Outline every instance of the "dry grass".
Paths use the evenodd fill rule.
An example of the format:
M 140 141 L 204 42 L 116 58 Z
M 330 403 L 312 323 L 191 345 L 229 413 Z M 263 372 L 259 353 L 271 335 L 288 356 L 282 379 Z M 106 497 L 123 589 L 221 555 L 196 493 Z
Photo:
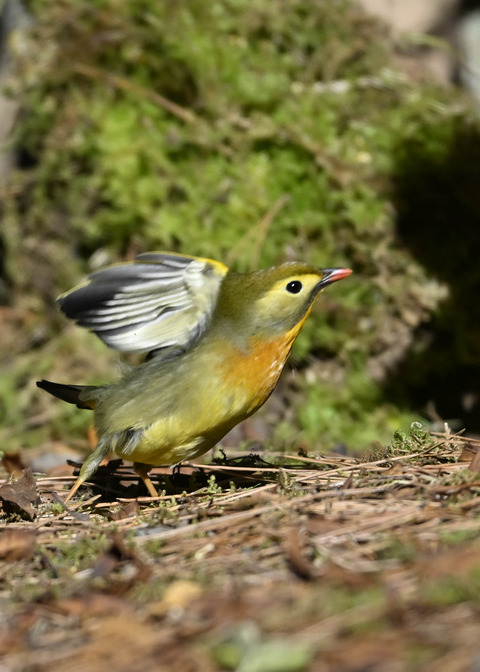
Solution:
M 480 478 L 477 464 L 480 441 L 444 434 L 420 439 L 414 434 L 378 459 L 364 460 L 338 456 L 316 458 L 285 456 L 281 467 L 259 458 L 206 466 L 187 464 L 173 478 L 167 469 L 154 469 L 153 477 L 168 492 L 154 499 L 121 496 L 132 489 L 133 472 L 126 467 L 100 470 L 95 487 L 103 493 L 86 496 L 67 508 L 60 502 L 73 477 L 40 477 L 35 481 L 40 504 L 20 479 L 17 494 L 34 500 L 33 512 L 4 502 L 6 521 L 0 528 L 1 584 L 0 598 L 5 619 L 0 624 L 0 652 L 8 670 L 99 669 L 108 656 L 112 669 L 207 670 L 233 669 L 245 672 L 277 670 L 468 670 L 476 659 L 479 633 L 477 600 L 480 592 Z M 114 485 L 119 495 L 107 497 Z

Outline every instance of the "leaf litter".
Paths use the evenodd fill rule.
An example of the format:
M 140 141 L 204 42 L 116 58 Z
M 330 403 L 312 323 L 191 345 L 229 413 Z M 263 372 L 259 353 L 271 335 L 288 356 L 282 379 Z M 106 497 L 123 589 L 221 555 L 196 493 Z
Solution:
M 0 535 L 0 670 L 103 670 L 106 659 L 112 670 L 221 671 L 266 672 L 384 670 L 470 670 L 480 657 L 478 606 L 480 599 L 480 440 L 449 433 L 429 434 L 412 427 L 411 435 L 397 435 L 393 445 L 364 459 L 348 456 L 238 456 L 205 465 L 186 463 L 178 470 L 155 468 L 151 476 L 161 492 L 157 498 L 140 497 L 133 469 L 116 462 L 101 468 L 90 488 L 66 507 L 62 501 L 75 476 L 33 476 L 27 471 L 0 484 L 2 515 Z

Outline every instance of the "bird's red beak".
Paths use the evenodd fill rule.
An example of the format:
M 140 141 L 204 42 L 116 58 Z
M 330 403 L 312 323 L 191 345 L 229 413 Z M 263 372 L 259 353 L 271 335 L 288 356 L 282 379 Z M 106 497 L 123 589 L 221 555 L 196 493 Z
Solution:
M 323 269 L 324 277 L 317 286 L 318 289 L 322 289 L 332 283 L 342 279 L 350 275 L 353 271 L 347 268 L 331 268 L 329 269 Z

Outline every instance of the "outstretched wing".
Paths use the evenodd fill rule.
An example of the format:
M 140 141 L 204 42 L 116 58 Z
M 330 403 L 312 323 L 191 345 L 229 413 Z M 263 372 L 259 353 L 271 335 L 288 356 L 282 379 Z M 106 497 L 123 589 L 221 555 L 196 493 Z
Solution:
M 63 313 L 68 317 L 97 334 L 109 347 L 125 352 L 146 352 L 172 346 L 187 350 L 197 340 L 208 324 L 215 307 L 221 283 L 229 268 L 213 260 L 161 252 L 139 254 L 133 262 L 113 265 L 92 274 L 87 282 L 60 296 L 57 300 Z

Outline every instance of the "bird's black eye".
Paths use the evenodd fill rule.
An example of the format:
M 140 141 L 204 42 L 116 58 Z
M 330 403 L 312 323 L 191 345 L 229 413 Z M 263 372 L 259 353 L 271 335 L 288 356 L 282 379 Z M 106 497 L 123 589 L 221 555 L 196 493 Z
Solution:
M 286 290 L 290 293 L 294 294 L 298 294 L 302 289 L 303 286 L 301 282 L 297 280 L 296 280 L 289 282 L 286 286 Z

